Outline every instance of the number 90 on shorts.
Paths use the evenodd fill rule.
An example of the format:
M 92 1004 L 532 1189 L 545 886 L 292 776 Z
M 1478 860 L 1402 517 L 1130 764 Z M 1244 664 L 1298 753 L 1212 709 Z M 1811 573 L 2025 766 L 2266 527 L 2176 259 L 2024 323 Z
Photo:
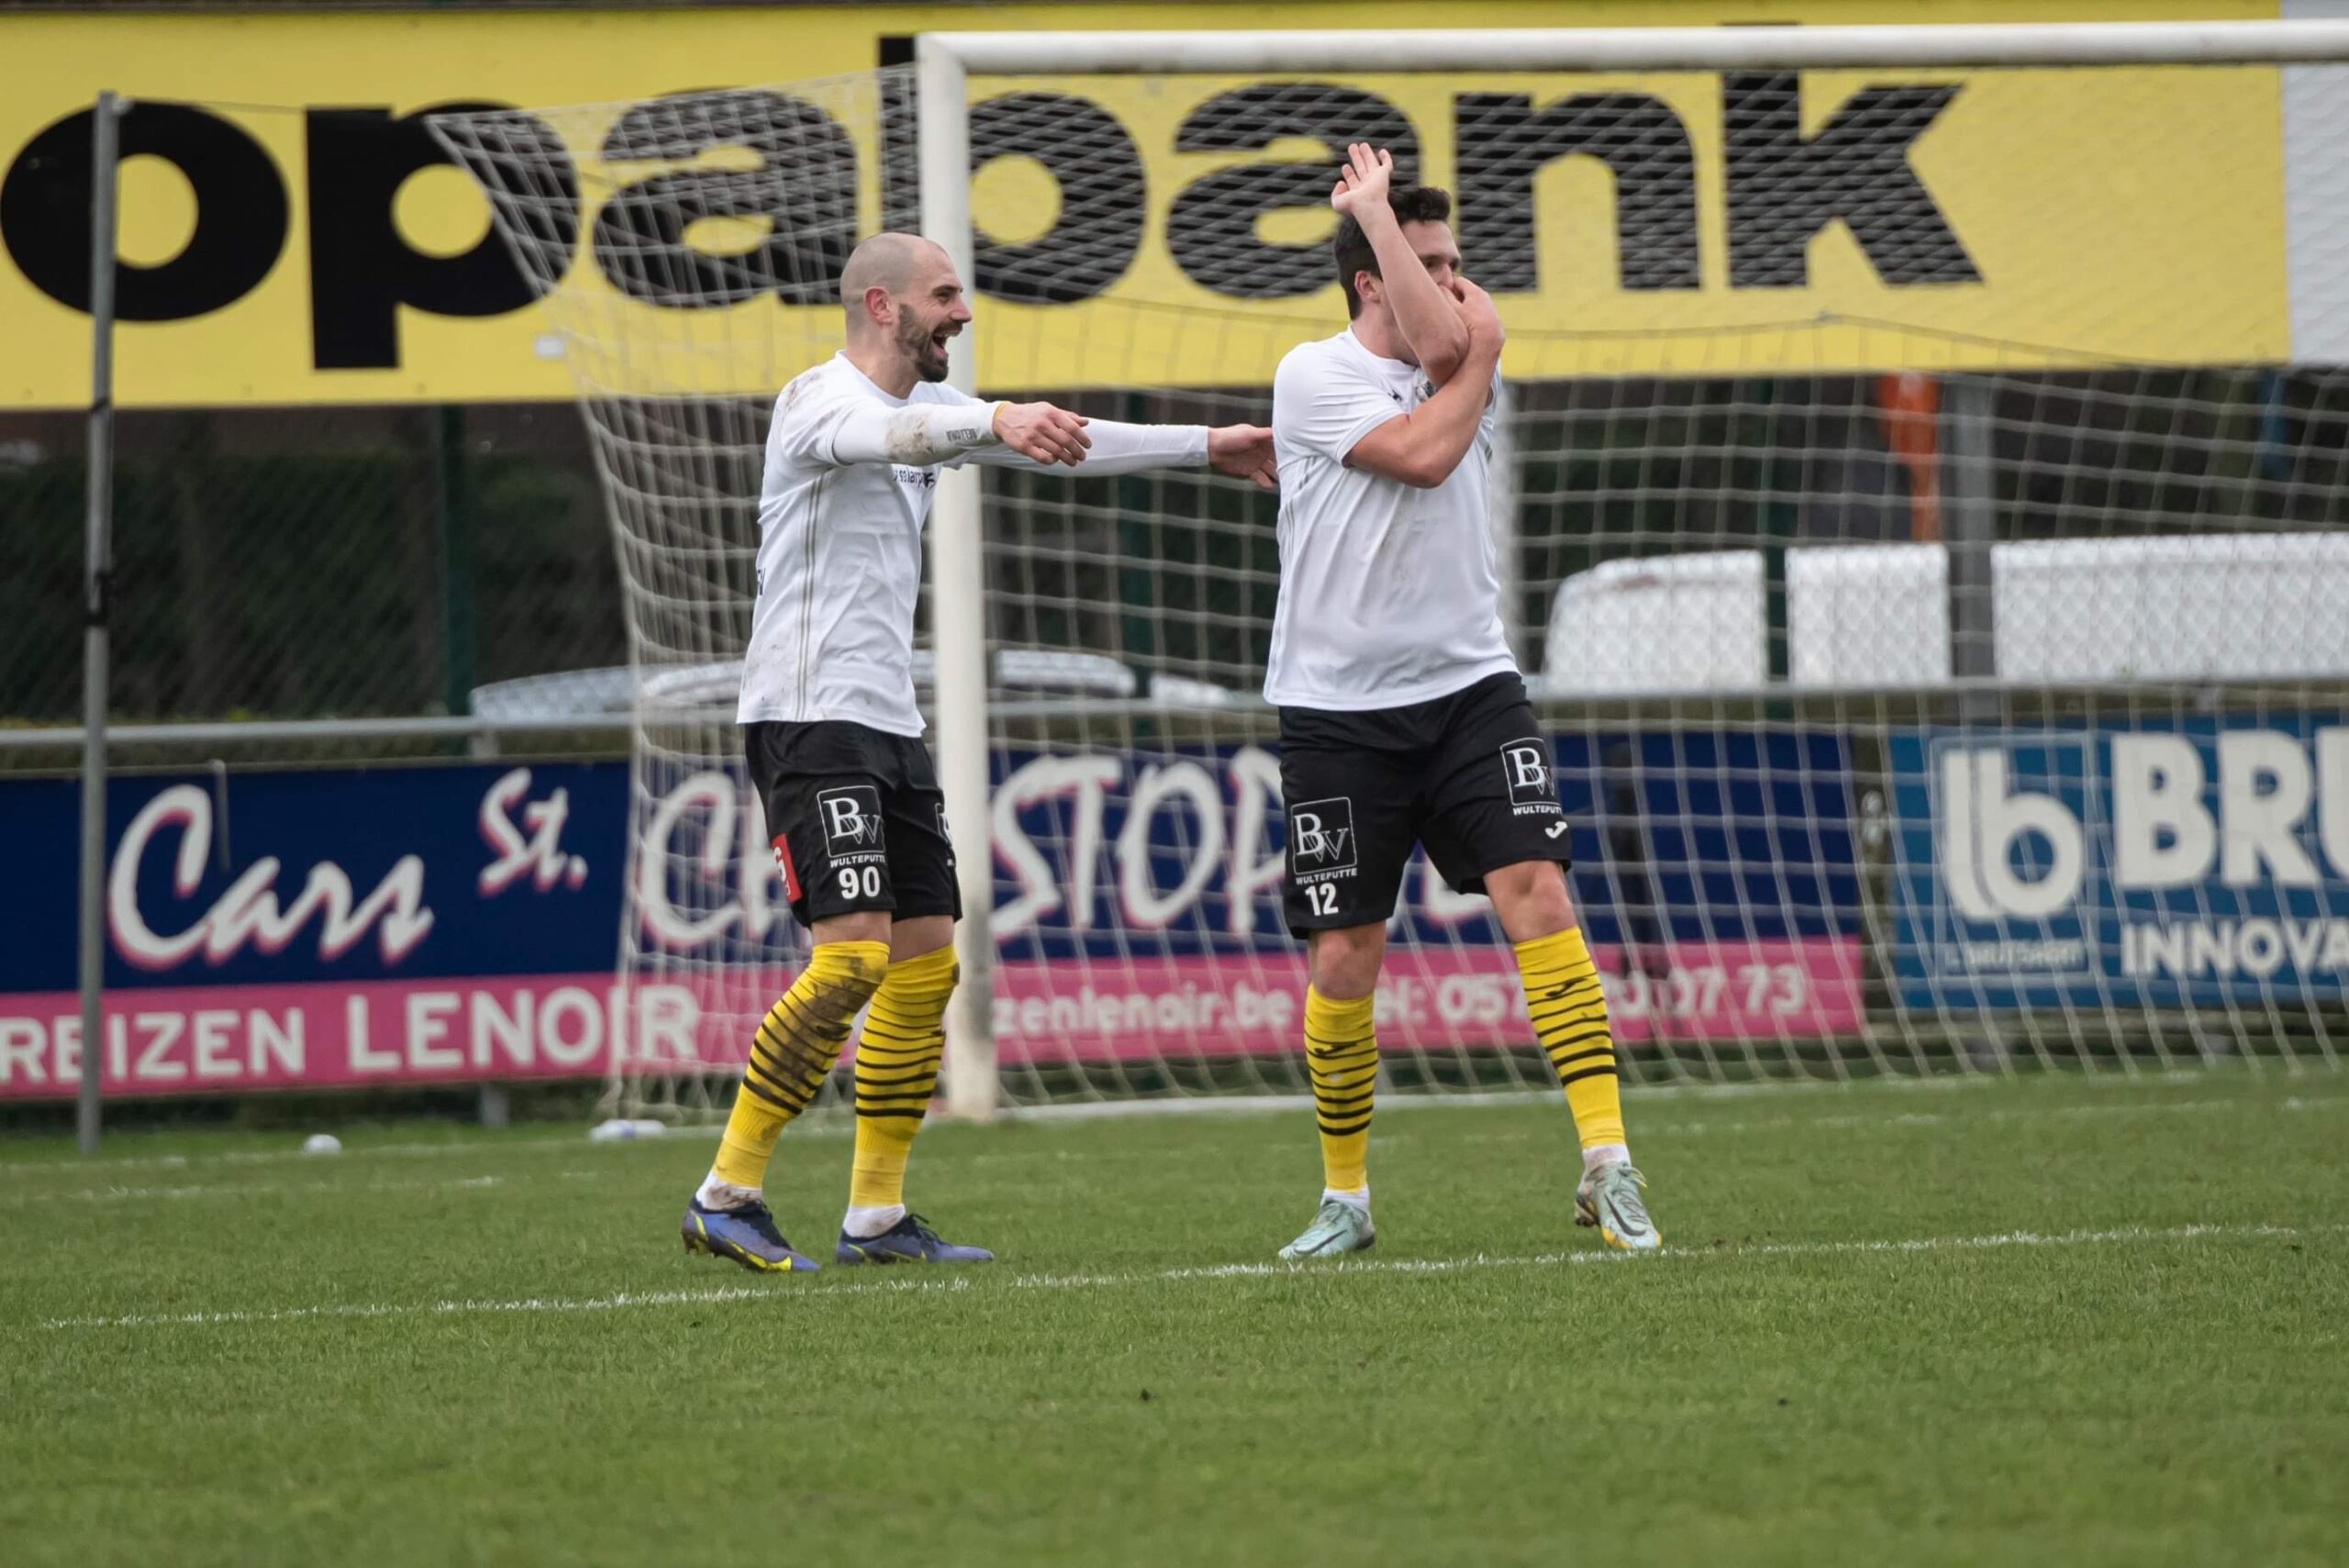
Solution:
M 843 916 L 879 913 L 899 919 L 961 914 L 954 859 L 932 764 L 917 739 L 886 735 L 850 723 L 827 721 L 800 725 L 763 723 L 745 727 L 746 751 L 794 914 L 806 925 Z

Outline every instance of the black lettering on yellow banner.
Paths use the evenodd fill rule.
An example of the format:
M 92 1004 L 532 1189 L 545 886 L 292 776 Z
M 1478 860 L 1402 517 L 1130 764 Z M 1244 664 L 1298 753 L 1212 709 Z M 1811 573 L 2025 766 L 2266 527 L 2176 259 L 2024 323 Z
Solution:
M 1319 161 L 1246 163 L 1198 178 L 1177 195 L 1168 218 L 1166 243 L 1178 267 L 1199 286 L 1235 299 L 1290 297 L 1312 294 L 1336 282 L 1328 243 L 1336 225 L 1332 215 L 1312 242 L 1274 245 L 1257 238 L 1260 217 L 1290 208 L 1325 213 L 1350 141 L 1365 141 L 1393 152 L 1397 186 L 1418 183 L 1419 139 L 1411 123 L 1393 103 L 1367 91 L 1326 83 L 1267 83 L 1227 92 L 1199 106 L 1186 118 L 1174 139 L 1177 152 L 1260 151 L 1287 138 L 1320 140 L 1328 152 Z
M 2111 70 L 1344 76 L 1308 83 L 1249 78 L 972 78 L 970 119 L 979 378 L 999 391 L 1076 384 L 1263 386 L 1287 346 L 1341 323 L 1327 197 L 1349 139 L 1393 148 L 1402 174 L 1451 187 L 1467 272 L 1497 294 L 1510 328 L 1508 373 L 1536 377 L 2161 362 L 2260 364 L 2290 354 L 2279 72 L 2117 68 Z M 837 278 L 849 247 L 873 227 L 918 228 L 916 104 L 903 74 L 840 83 L 875 58 L 870 13 L 796 7 L 781 12 L 472 16 L 439 29 L 403 17 L 152 21 L 102 35 L 152 95 L 127 117 L 120 400 L 133 406 L 568 397 L 593 354 L 616 374 L 763 395 L 838 342 Z M 90 90 L 77 73 L 104 22 L 12 22 L 0 89 L 0 407 L 71 407 L 86 396 Z M 560 275 L 598 338 L 565 355 L 472 187 L 445 170 L 420 122 L 430 105 L 609 102 L 612 110 L 545 123 L 517 116 L 506 134 L 541 171 L 533 276 Z M 719 117 L 687 134 L 662 97 L 746 59 L 757 72 L 835 81 L 721 94 Z M 295 104 L 298 115 L 192 106 L 204 96 Z M 489 44 L 475 58 L 447 41 L 467 32 Z
M 1846 99 L 1817 134 L 1801 131 L 1801 78 L 1787 74 L 1731 74 L 1723 83 L 1730 246 L 1731 284 L 1742 288 L 1801 287 L 1809 279 L 1807 251 L 1810 239 L 1831 222 L 1844 222 L 1882 282 L 1896 285 L 1980 282 L 1980 272 L 1908 158 L 1912 144 L 1931 127 L 1960 90 L 1954 84 L 1865 87 Z
M 423 123 L 429 113 L 499 107 L 484 104 L 451 104 L 395 118 L 382 108 L 320 109 L 306 116 L 313 363 L 320 371 L 398 367 L 397 317 L 401 306 L 456 318 L 496 317 L 531 303 L 540 292 L 516 267 L 504 241 L 492 229 L 463 254 L 440 258 L 418 251 L 398 230 L 394 206 L 401 187 L 420 170 L 448 161 Z M 539 222 L 551 230 L 540 241 L 570 249 L 569 205 L 577 201 L 577 176 L 564 148 L 546 128 L 539 179 L 551 202 Z
M 198 221 L 180 253 L 155 267 L 124 263 L 118 271 L 117 309 L 119 319 L 131 322 L 178 321 L 206 315 L 239 299 L 270 272 L 283 250 L 288 231 L 287 195 L 269 155 L 239 128 L 199 109 L 174 104 L 136 103 L 121 119 L 120 158 L 155 156 L 173 163 L 195 194 Z M 79 312 L 89 308 L 93 111 L 83 111 L 50 125 L 18 153 L 0 187 L 0 237 L 28 281 L 49 297 Z
M 1666 103 L 1642 93 L 1575 95 L 1536 110 L 1530 95 L 1462 93 L 1453 99 L 1459 239 L 1464 254 L 1480 259 L 1474 275 L 1495 295 L 1533 292 L 1539 288 L 1534 175 L 1548 164 L 1566 156 L 1590 156 L 1607 166 L 1614 185 L 1620 286 L 1641 291 L 1698 288 L 1700 262 L 1695 154 L 1687 128 Z
M 858 234 L 858 149 L 846 129 L 818 105 L 765 90 L 698 95 L 696 113 L 678 116 L 660 100 L 637 106 L 622 113 L 596 151 L 608 171 L 626 175 L 632 165 L 697 161 L 728 149 L 740 150 L 751 167 L 700 168 L 651 174 L 625 186 L 602 207 L 593 228 L 596 266 L 612 284 L 637 300 L 665 308 L 712 308 L 771 294 L 786 306 L 837 304 L 839 277 Z M 763 222 L 767 235 L 750 253 L 716 254 L 693 241 L 694 226 L 719 217 Z M 788 157 L 767 157 L 761 148 L 790 148 Z

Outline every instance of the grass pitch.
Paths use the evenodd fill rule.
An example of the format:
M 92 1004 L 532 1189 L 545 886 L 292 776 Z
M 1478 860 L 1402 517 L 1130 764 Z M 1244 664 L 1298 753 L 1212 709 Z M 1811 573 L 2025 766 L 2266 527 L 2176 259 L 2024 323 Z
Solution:
M 94 1166 L 45 1140 L 0 1147 L 0 1559 L 16 1565 L 342 1563 L 2336 1563 L 2349 1559 L 2349 1080 L 2218 1075 L 2155 1084 L 2009 1084 L 1635 1096 L 1631 1128 L 1669 1252 L 1616 1261 L 1570 1224 L 1571 1144 L 1558 1106 L 1383 1107 L 1372 1139 L 1381 1246 L 1361 1262 L 1290 1271 L 1270 1257 L 1310 1216 L 1319 1174 L 1309 1113 L 933 1129 L 916 1153 L 915 1199 L 950 1235 L 996 1246 L 1003 1262 L 961 1273 L 861 1269 L 764 1280 L 679 1251 L 676 1214 L 711 1153 L 706 1138 L 591 1147 L 580 1132 L 362 1131 L 340 1160 L 294 1157 L 295 1136 L 126 1135 Z M 849 1155 L 839 1124 L 788 1132 L 769 1189 L 788 1235 L 829 1257 Z

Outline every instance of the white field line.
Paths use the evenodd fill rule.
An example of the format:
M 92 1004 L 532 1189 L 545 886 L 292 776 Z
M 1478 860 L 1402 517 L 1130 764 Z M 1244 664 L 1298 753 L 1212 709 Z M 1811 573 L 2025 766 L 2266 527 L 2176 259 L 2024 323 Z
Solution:
M 0 1195 L 0 1212 L 50 1203 L 103 1204 L 320 1195 L 339 1198 L 368 1194 L 484 1191 L 535 1184 L 551 1178 L 547 1173 L 535 1173 L 526 1179 L 489 1174 L 443 1180 L 379 1181 L 357 1184 L 326 1181 L 234 1184 L 122 1185 Z M 551 1173 L 551 1179 L 565 1181 L 596 1180 L 629 1173 L 617 1167 L 607 1171 L 564 1171 Z
M 1708 1120 L 1633 1124 L 1639 1139 L 1698 1138 L 1809 1129 L 1961 1129 L 1986 1122 L 2091 1119 L 2108 1117 L 2212 1112 L 2261 1102 L 2236 1099 L 2203 1099 L 2043 1107 L 2010 1107 L 1953 1112 L 1848 1113 L 1821 1117 L 1782 1116 L 1733 1121 Z M 321 1179 L 297 1183 L 120 1184 L 23 1193 L 0 1192 L 0 1213 L 53 1202 L 100 1204 L 414 1192 L 481 1190 L 542 1180 L 540 1176 L 483 1176 L 444 1180 L 380 1181 L 355 1185 Z M 990 1151 L 964 1157 L 971 1164 L 1095 1163 L 1123 1159 L 1163 1159 L 1156 1150 L 1073 1151 L 1047 1149 Z M 2275 1105 L 2287 1112 L 2349 1107 L 2349 1095 L 2288 1097 Z M 614 1164 L 601 1171 L 557 1172 L 557 1180 L 585 1180 L 629 1173 L 628 1167 Z M 1417 1135 L 1387 1130 L 1377 1136 L 1389 1146 Z M 37 1167 L 79 1175 L 90 1167 L 60 1165 Z M 486 1154 L 501 1152 L 495 1145 L 473 1145 L 469 1148 Z M 578 1145 L 567 1143 L 525 1146 L 573 1150 Z M 417 1147 L 455 1151 L 467 1146 L 426 1145 Z
M 1759 1259 L 1876 1254 L 1903 1254 L 2188 1241 L 2213 1239 L 2288 1240 L 2349 1229 L 2341 1224 L 2307 1227 L 2191 1224 L 2164 1229 L 2135 1227 L 2049 1234 L 2020 1231 L 1956 1237 L 1752 1244 L 1667 1250 L 1647 1260 L 1599 1250 L 1514 1256 L 1475 1255 L 1446 1259 L 1364 1260 L 1326 1264 L 1240 1263 L 1116 1274 L 975 1274 L 970 1272 L 886 1271 L 851 1284 L 814 1286 L 825 1295 L 973 1290 L 975 1277 L 998 1278 L 1008 1289 L 1065 1290 L 1176 1282 L 1328 1277 L 1338 1274 L 1435 1274 L 1490 1269 L 1520 1269 L 1600 1264 L 1654 1267 L 1702 1259 Z M 791 1285 L 742 1285 L 607 1294 L 600 1296 L 451 1299 L 427 1303 L 324 1304 L 299 1307 L 50 1318 L 32 1326 L 55 1332 L 338 1320 L 604 1312 L 642 1307 L 782 1299 Z
M 190 1155 L 121 1156 L 85 1161 L 63 1158 L 54 1160 L 0 1162 L 0 1180 L 15 1173 L 54 1172 L 75 1174 L 114 1169 L 186 1169 L 206 1165 L 237 1166 L 382 1158 L 421 1159 L 445 1156 L 574 1153 L 590 1143 L 583 1131 L 575 1136 L 374 1144 L 361 1144 L 335 1156 L 308 1155 L 297 1149 L 230 1151 Z M 648 1140 L 623 1140 L 603 1147 L 629 1148 L 717 1139 L 723 1128 L 714 1124 L 708 1127 L 671 1128 L 665 1135 Z M 852 1132 L 852 1118 L 845 1114 L 811 1114 L 793 1136 L 846 1137 Z

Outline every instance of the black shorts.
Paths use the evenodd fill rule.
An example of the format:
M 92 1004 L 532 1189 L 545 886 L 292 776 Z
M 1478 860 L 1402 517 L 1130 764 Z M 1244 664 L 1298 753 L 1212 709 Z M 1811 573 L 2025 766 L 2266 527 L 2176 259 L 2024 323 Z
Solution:
M 1292 933 L 1383 923 L 1392 917 L 1414 843 L 1421 844 L 1448 884 L 1463 893 L 1482 893 L 1486 873 L 1527 861 L 1570 864 L 1570 832 L 1553 782 L 1551 747 L 1532 711 L 1520 676 L 1501 673 L 1440 699 L 1397 708 L 1353 712 L 1284 707 L 1280 712 L 1282 785 L 1287 820 L 1284 913 Z
M 853 913 L 887 912 L 899 919 L 962 913 L 944 803 L 930 756 L 920 741 L 841 720 L 808 723 L 759 722 L 741 727 L 750 773 L 761 801 L 793 913 L 804 924 Z

